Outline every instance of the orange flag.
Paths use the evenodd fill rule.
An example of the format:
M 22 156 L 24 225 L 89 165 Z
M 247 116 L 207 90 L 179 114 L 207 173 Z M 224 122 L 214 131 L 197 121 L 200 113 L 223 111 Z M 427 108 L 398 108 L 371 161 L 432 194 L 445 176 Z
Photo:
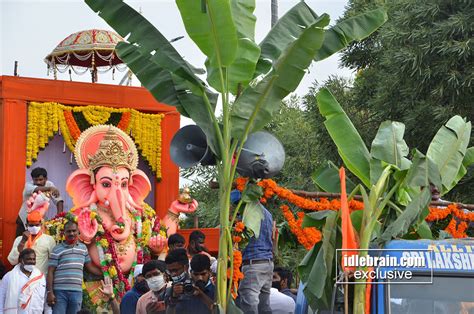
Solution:
M 357 251 L 349 251 L 358 248 L 358 246 L 351 220 L 349 208 L 348 204 L 346 188 L 345 171 L 344 167 L 341 167 L 339 172 L 341 188 L 341 216 L 342 238 L 342 249 L 346 251 L 342 251 L 342 266 L 344 271 L 349 270 L 353 271 L 356 267 L 347 267 L 345 261 L 354 255 L 357 255 Z

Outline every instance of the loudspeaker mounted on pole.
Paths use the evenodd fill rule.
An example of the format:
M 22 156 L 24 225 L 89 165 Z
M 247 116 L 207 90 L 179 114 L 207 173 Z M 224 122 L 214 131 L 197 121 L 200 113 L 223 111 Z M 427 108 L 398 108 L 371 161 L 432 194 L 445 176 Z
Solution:
M 237 166 L 237 172 L 242 176 L 254 178 L 270 178 L 278 174 L 284 165 L 285 157 L 285 152 L 282 144 L 277 138 L 268 132 L 260 131 L 249 135 L 247 140 L 244 144 Z M 208 165 L 214 165 L 216 161 L 211 149 L 208 147 L 206 137 L 203 131 L 197 125 L 189 125 L 180 129 L 173 138 L 170 147 L 170 155 L 173 162 L 182 168 L 190 168 L 200 163 L 205 166 Z
M 190 168 L 200 163 L 205 166 L 215 164 L 215 159 L 210 148 L 208 147 L 206 137 L 201 128 L 196 125 L 189 125 L 180 129 L 174 136 L 170 145 L 170 154 L 171 158 L 175 164 L 182 168 Z

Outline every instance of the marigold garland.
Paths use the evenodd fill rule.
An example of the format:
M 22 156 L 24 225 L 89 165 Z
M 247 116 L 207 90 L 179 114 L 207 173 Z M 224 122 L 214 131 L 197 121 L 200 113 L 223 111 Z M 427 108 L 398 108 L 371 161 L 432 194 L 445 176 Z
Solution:
M 108 123 L 114 124 L 125 132 L 131 134 L 140 151 L 142 156 L 147 162 L 151 169 L 155 174 L 157 179 L 161 180 L 161 145 L 162 139 L 161 126 L 161 122 L 164 117 L 164 114 L 153 114 L 143 113 L 133 109 L 125 108 L 114 108 L 99 106 L 66 106 L 58 103 L 50 102 L 43 103 L 35 102 L 30 102 L 28 108 L 27 142 L 26 153 L 26 164 L 29 168 L 36 159 L 40 150 L 44 148 L 51 138 L 60 130 L 66 145 L 70 151 L 74 151 L 74 147 L 77 140 L 81 133 L 81 128 L 94 125 Z M 75 113 L 81 113 L 79 116 Z
M 429 207 L 430 212 L 425 219 L 427 222 L 431 222 L 441 220 L 446 218 L 450 215 L 453 215 L 448 225 L 445 229 L 445 231 L 452 235 L 454 239 L 455 238 L 463 238 L 467 237 L 466 231 L 468 227 L 469 223 L 474 221 L 474 212 L 465 212 L 455 204 L 450 204 L 446 207 Z
M 244 274 L 242 273 L 240 269 L 242 264 L 242 253 L 238 250 L 234 250 L 233 253 L 233 267 L 232 271 L 231 290 L 231 294 L 234 299 L 236 299 L 238 294 L 237 294 L 239 283 L 240 280 L 244 278 Z M 227 269 L 227 277 L 230 278 L 231 269 Z
M 322 235 L 320 231 L 316 228 L 312 227 L 302 228 L 302 224 L 304 215 L 304 212 L 297 212 L 298 219 L 296 221 L 293 214 L 287 205 L 283 205 L 279 208 L 282 210 L 282 213 L 289 225 L 290 230 L 297 238 L 298 242 L 302 245 L 308 250 L 312 248 L 317 242 L 321 241 Z

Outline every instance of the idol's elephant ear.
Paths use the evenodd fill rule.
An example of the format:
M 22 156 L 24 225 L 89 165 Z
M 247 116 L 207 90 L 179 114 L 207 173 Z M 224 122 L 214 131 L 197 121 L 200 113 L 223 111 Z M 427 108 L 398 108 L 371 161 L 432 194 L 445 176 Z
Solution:
M 93 203 L 97 203 L 97 198 L 94 187 L 91 183 L 91 179 L 89 171 L 86 169 L 78 169 L 71 174 L 68 179 L 66 183 L 66 190 L 73 200 L 74 205 L 74 209 L 79 208 L 86 207 Z
M 147 196 L 151 190 L 151 184 L 148 178 L 144 172 L 138 169 L 136 169 L 131 176 L 131 183 L 129 186 L 129 192 L 130 196 L 129 201 L 134 208 L 142 208 L 143 201 Z

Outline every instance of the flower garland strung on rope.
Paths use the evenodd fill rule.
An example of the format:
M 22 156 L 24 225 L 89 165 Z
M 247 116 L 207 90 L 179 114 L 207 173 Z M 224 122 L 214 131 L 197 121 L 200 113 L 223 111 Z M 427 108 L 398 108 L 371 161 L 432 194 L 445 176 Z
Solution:
M 125 132 L 130 133 L 144 159 L 148 164 L 158 180 L 161 180 L 161 144 L 162 140 L 161 123 L 165 115 L 161 114 L 153 114 L 143 113 L 133 109 L 125 108 L 114 108 L 99 106 L 66 106 L 58 103 L 50 102 L 43 103 L 33 102 L 28 103 L 28 116 L 27 135 L 26 164 L 29 168 L 37 157 L 40 150 L 44 149 L 49 141 L 59 130 L 63 137 L 66 145 L 70 151 L 74 151 L 74 146 L 82 131 L 93 125 L 104 124 L 110 124 L 116 126 Z
M 276 182 L 270 179 L 266 179 L 256 182 L 258 186 L 262 187 L 263 191 L 263 195 L 261 199 L 262 203 L 266 203 L 269 198 L 276 196 L 281 199 L 285 200 L 299 208 L 312 211 L 331 210 L 339 210 L 341 205 L 338 199 L 329 200 L 325 198 L 320 198 L 319 201 L 306 198 L 297 195 L 285 188 L 280 187 Z M 364 208 L 363 202 L 352 200 L 348 202 L 350 211 L 360 210 Z M 235 180 L 237 189 L 242 192 L 248 180 L 249 179 L 240 177 Z
M 474 212 L 465 212 L 455 204 L 450 204 L 446 207 L 429 207 L 430 212 L 425 219 L 428 222 L 432 222 L 444 219 L 451 215 L 452 215 L 451 219 L 448 225 L 445 229 L 445 231 L 452 235 L 454 239 L 455 238 L 463 238 L 467 237 L 466 231 L 468 227 L 470 222 L 474 222 Z
M 298 219 L 296 221 L 293 214 L 287 205 L 283 205 L 279 207 L 282 211 L 282 213 L 289 225 L 290 231 L 296 236 L 299 243 L 309 250 L 317 243 L 322 240 L 322 236 L 321 231 L 316 228 L 312 227 L 303 228 L 302 225 L 304 216 L 304 212 L 298 212 L 297 215 Z

